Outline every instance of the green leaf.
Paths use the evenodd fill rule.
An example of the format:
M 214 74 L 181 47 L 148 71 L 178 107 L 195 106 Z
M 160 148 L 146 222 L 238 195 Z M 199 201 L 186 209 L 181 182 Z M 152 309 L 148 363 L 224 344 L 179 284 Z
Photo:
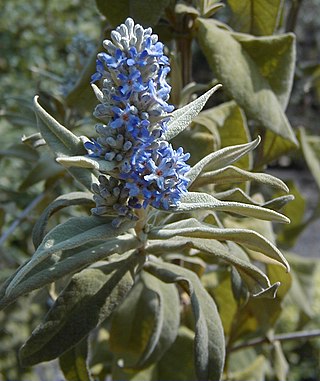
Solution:
M 241 183 L 247 181 L 254 181 L 277 189 L 287 193 L 289 192 L 289 189 L 284 182 L 277 178 L 271 175 L 264 173 L 257 173 L 251 172 L 232 166 L 228 166 L 221 169 L 204 173 L 196 179 L 197 180 L 193 183 L 193 187 L 197 187 L 202 186 L 208 184 L 226 184 Z
M 95 105 L 96 99 L 94 94 L 90 85 L 91 79 L 92 74 L 96 71 L 96 63 L 97 55 L 102 49 L 99 43 L 99 47 L 93 51 L 79 76 L 78 80 L 72 88 L 65 97 L 65 101 L 68 107 L 75 108 L 82 111 L 84 110 L 88 110 L 92 111 Z
M 103 173 L 109 173 L 113 171 L 116 165 L 114 162 L 112 162 L 101 159 L 91 157 L 83 156 L 71 156 L 67 157 L 59 157 L 55 160 L 60 164 L 61 164 L 66 167 L 75 167 L 84 168 L 95 169 Z
M 89 205 L 93 203 L 93 197 L 92 193 L 84 192 L 72 192 L 58 197 L 53 201 L 50 204 L 43 212 L 38 220 L 34 226 L 32 234 L 33 243 L 36 248 L 40 245 L 44 237 L 48 221 L 51 216 L 58 211 L 63 208 L 74 205 Z
M 53 158 L 47 155 L 40 158 L 38 161 L 27 175 L 19 186 L 19 191 L 24 191 L 34 185 L 41 181 L 43 181 L 52 178 L 52 177 L 62 175 L 65 170 L 55 162 Z
M 248 217 L 252 217 L 265 220 L 288 223 L 291 221 L 287 217 L 275 211 L 255 205 L 233 202 L 227 202 L 221 201 L 210 195 L 206 193 L 196 192 L 189 192 L 181 198 L 181 203 L 174 209 L 169 211 L 174 213 L 178 213 L 187 212 L 195 210 L 212 210 L 219 211 L 228 212 Z
M 40 131 L 43 137 L 46 141 L 50 147 L 58 156 L 63 155 L 68 156 L 78 154 L 85 154 L 86 152 L 80 139 L 76 136 L 69 130 L 63 126 L 58 122 L 49 114 L 44 110 L 38 101 L 38 95 L 34 99 L 34 106 L 37 116 L 43 121 L 45 125 L 39 122 Z
M 165 140 L 170 140 L 187 128 L 195 117 L 197 116 L 204 106 L 212 94 L 222 86 L 217 84 L 216 86 L 209 90 L 198 98 L 187 105 L 179 109 L 175 110 L 172 114 L 172 118 L 168 124 L 168 129 L 164 135 Z
M 107 240 L 100 244 L 94 243 L 88 247 L 86 246 L 54 254 L 49 257 L 45 260 L 34 266 L 25 276 L 21 282 L 17 284 L 11 292 L 9 296 L 4 295 L 8 286 L 20 270 L 20 268 L 16 271 L 2 287 L 0 291 L 0 309 L 4 308 L 8 305 L 16 300 L 20 296 L 29 292 L 47 285 L 65 276 L 69 276 L 100 260 L 108 260 L 111 262 L 116 262 L 131 254 L 132 250 L 142 245 L 134 236 L 129 234 L 122 235 L 117 238 Z M 128 253 L 120 256 L 115 254 L 119 252 Z
M 88 347 L 88 343 L 87 339 L 82 340 L 82 341 L 59 357 L 59 365 L 62 372 L 66 380 L 67 381 L 92 381 L 87 365 Z
M 317 274 L 317 266 L 318 261 L 315 259 L 306 258 L 302 258 L 296 255 L 287 254 L 292 269 L 291 273 L 292 279 L 292 283 L 291 288 L 289 291 L 289 298 L 293 304 L 299 308 L 306 316 L 311 317 L 314 315 L 312 304 L 314 303 L 315 279 Z
M 59 123 L 40 106 L 37 95 L 34 99 L 34 105 L 36 113 L 38 117 L 38 126 L 42 136 L 57 157 L 65 156 L 84 155 L 87 153 L 80 138 L 76 136 L 70 131 Z M 97 180 L 92 173 L 93 172 L 86 169 L 80 168 L 71 168 L 69 171 L 73 177 L 77 180 L 89 190 L 91 189 L 91 184 Z
M 150 240 L 149 242 L 148 253 L 157 254 L 164 254 L 164 252 L 174 252 L 178 250 L 189 249 L 191 248 L 199 250 L 199 253 L 196 252 L 191 255 L 198 255 L 208 263 L 208 256 L 224 262 L 236 267 L 251 293 L 255 296 L 263 295 L 261 294 L 271 287 L 268 277 L 258 268 L 250 263 L 248 260 L 244 260 L 233 254 L 228 248 L 228 247 L 213 239 L 190 237 L 175 237 L 167 239 L 163 242 L 156 240 Z M 181 256 L 181 260 L 185 259 L 187 262 L 189 258 L 188 256 Z M 165 257 L 168 259 L 172 257 Z
M 10 156 L 30 162 L 36 161 L 39 157 L 39 156 L 38 152 L 34 149 L 25 144 L 19 143 L 21 144 L 15 144 L 10 146 L 10 147 L 3 149 L 0 150 L 0 156 L 6 157 Z
M 195 336 L 194 343 L 196 372 L 199 380 L 221 380 L 225 356 L 225 346 L 223 330 L 220 318 L 215 304 L 213 300 L 202 286 L 198 277 L 192 272 L 179 266 L 173 264 L 148 262 L 145 266 L 145 270 L 149 272 L 164 282 L 169 283 L 178 283 L 189 295 L 195 320 Z
M 254 356 L 251 356 L 251 361 L 247 361 L 246 360 L 247 366 L 240 365 L 237 361 L 233 356 L 231 361 L 233 362 L 235 366 L 238 370 L 233 372 L 229 373 L 230 380 L 239 381 L 264 381 L 266 375 L 268 371 L 268 365 L 266 357 L 262 355 L 258 355 L 254 354 Z M 243 357 L 247 356 L 247 360 L 248 360 L 248 356 L 247 352 L 243 352 Z
M 264 134 L 263 139 L 261 145 L 261 149 L 259 153 L 256 158 L 255 167 L 260 169 L 274 161 L 278 159 L 282 156 L 286 154 L 292 153 L 292 152 L 297 150 L 297 145 L 291 141 L 285 139 L 279 135 L 276 134 L 270 130 L 266 130 Z M 258 131 L 261 128 L 257 127 Z
M 216 228 L 207 224 L 203 224 L 199 227 L 195 227 L 174 229 L 170 229 L 170 225 L 165 228 L 161 228 L 153 229 L 150 233 L 150 239 L 160 239 L 167 240 L 170 238 L 178 236 L 201 238 L 214 239 L 221 241 L 228 241 L 228 240 L 236 242 L 243 246 L 261 253 L 273 259 L 281 264 L 289 271 L 290 267 L 287 261 L 277 247 L 261 235 L 253 230 L 243 229 L 238 229 Z M 217 251 L 214 255 L 218 255 Z M 223 252 L 221 249 L 221 255 Z
M 272 35 L 275 31 L 279 24 L 281 14 L 283 5 L 283 0 L 272 0 L 267 3 L 263 0 L 245 0 L 241 1 L 233 0 L 227 0 L 228 4 L 232 12 L 232 17 L 230 21 L 230 26 L 240 32 L 251 34 L 258 36 L 268 35 Z
M 170 0 L 151 0 L 147 1 L 141 0 L 120 0 L 115 3 L 114 1 L 110 0 L 96 0 L 96 3 L 99 10 L 107 19 L 111 24 L 114 27 L 118 26 L 120 23 L 124 22 L 126 18 L 130 16 L 134 19 L 135 23 L 140 23 L 145 26 L 153 26 L 157 23 L 165 9 L 169 4 Z
M 299 130 L 299 139 L 301 144 L 301 148 L 309 169 L 315 180 L 319 189 L 320 189 L 320 160 L 311 144 L 309 144 L 305 130 L 301 127 Z
M 219 150 L 210 154 L 205 157 L 190 169 L 186 176 L 190 180 L 189 187 L 204 170 L 210 171 L 222 168 L 238 160 L 245 155 L 257 147 L 260 141 L 259 137 L 253 141 L 249 143 L 239 145 L 231 146 L 226 147 Z
M 90 333 L 90 331 L 106 319 L 123 299 L 134 284 L 134 275 L 136 267 L 142 264 L 143 258 L 140 254 L 134 253 L 130 257 L 116 263 L 103 266 L 99 268 L 94 268 L 86 269 L 72 277 L 71 281 L 61 293 L 47 314 L 44 322 L 33 332 L 31 336 L 22 347 L 20 351 L 20 357 L 21 363 L 25 366 L 33 365 L 43 361 L 48 361 L 60 356 L 78 343 Z
M 124 368 L 139 369 L 145 368 L 157 362 L 174 342 L 177 336 L 180 320 L 179 296 L 175 286 L 166 284 L 160 281 L 149 273 L 142 272 L 141 277 L 141 282 L 137 284 L 128 297 L 122 304 L 113 317 L 110 335 L 110 343 L 112 351 L 117 354 L 118 359 L 122 362 Z
M 220 29 L 214 20 L 206 20 L 198 18 L 197 23 L 197 36 L 202 49 L 207 58 L 210 65 L 218 79 L 224 85 L 226 90 L 243 109 L 249 117 L 259 124 L 297 145 L 295 135 L 283 111 L 288 101 L 293 79 L 295 55 L 294 46 L 294 36 L 289 34 L 267 38 L 255 38 L 248 35 L 232 33 L 224 29 Z
M 203 111 L 194 119 L 194 123 L 199 124 L 207 128 L 215 136 L 217 130 L 220 138 L 216 139 L 220 142 L 219 146 L 222 148 L 230 146 L 248 143 L 251 140 L 244 111 L 233 101 L 223 103 L 218 106 Z M 237 166 L 238 166 L 244 169 L 250 169 L 252 165 L 252 159 L 250 155 L 244 156 L 237 160 Z
M 274 370 L 278 380 L 286 380 L 289 372 L 289 365 L 284 355 L 280 341 L 274 341 L 273 344 L 273 350 L 272 355 L 273 359 L 272 363 L 274 364 Z
M 283 212 L 290 218 L 291 222 L 288 226 L 282 226 L 280 230 L 277 233 L 277 242 L 283 247 L 287 249 L 294 246 L 299 236 L 309 224 L 312 221 L 308 220 L 305 220 L 306 205 L 306 201 L 305 199 L 296 186 L 294 182 L 290 181 L 289 180 L 288 184 L 290 191 L 294 197 L 294 202 L 288 204 L 284 206 Z
M 58 253 L 62 250 L 72 249 L 92 241 L 105 240 L 118 235 L 122 232 L 118 229 L 115 229 L 107 219 L 101 218 L 91 216 L 89 217 L 77 217 L 71 218 L 64 223 L 57 226 L 48 233 L 30 260 L 18 270 L 14 278 L 6 290 L 6 295 L 10 296 L 14 289 L 35 266 L 54 254 Z M 127 225 L 123 228 L 127 230 L 127 229 L 132 226 L 132 222 Z
M 176 340 L 168 351 L 164 355 L 158 364 L 158 380 L 164 381 L 181 380 L 196 380 L 196 376 L 194 367 L 193 362 L 193 350 L 194 332 L 187 328 L 188 327 L 181 326 Z
M 290 33 L 267 37 L 254 37 L 248 34 L 236 33 L 231 34 L 237 42 L 240 43 L 241 47 L 254 62 L 264 80 L 267 81 L 279 101 L 282 110 L 285 110 L 288 104 L 290 97 L 294 78 L 296 50 L 295 45 L 295 35 Z

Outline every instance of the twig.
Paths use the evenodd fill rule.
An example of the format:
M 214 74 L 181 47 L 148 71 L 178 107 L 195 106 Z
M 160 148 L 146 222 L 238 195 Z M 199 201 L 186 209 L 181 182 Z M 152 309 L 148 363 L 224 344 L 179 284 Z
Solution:
M 268 343 L 270 344 L 274 341 L 286 341 L 295 340 L 308 339 L 320 337 L 320 329 L 316 329 L 318 330 L 306 331 L 300 331 L 275 335 L 272 338 L 264 337 L 257 338 L 246 342 L 235 346 L 230 348 L 230 352 L 231 352 L 243 349 L 249 347 L 256 346 Z
M 45 196 L 45 193 L 41 193 L 23 210 L 17 218 L 10 226 L 2 235 L 0 239 L 0 245 L 1 247 L 4 243 L 14 231 L 18 226 L 29 214 Z

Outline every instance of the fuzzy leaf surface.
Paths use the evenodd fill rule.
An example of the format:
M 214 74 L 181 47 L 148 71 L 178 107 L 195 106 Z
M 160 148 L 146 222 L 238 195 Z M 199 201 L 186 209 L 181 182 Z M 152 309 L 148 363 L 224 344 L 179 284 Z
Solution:
M 50 203 L 50 205 L 46 208 L 37 221 L 33 229 L 33 243 L 36 248 L 40 245 L 44 237 L 47 224 L 50 217 L 51 216 L 58 211 L 63 208 L 74 205 L 85 205 L 94 203 L 92 193 L 86 192 L 72 192 L 67 194 L 60 196 Z
M 248 35 L 232 33 L 224 29 L 220 29 L 214 20 L 208 20 L 197 18 L 197 36 L 201 47 L 212 69 L 220 82 L 224 85 L 226 90 L 244 110 L 246 115 L 265 128 L 297 145 L 297 140 L 283 110 L 286 106 L 292 85 L 295 58 L 294 41 L 294 35 L 288 34 L 279 36 L 254 38 Z M 278 80 L 283 77 L 283 81 Z
M 225 102 L 219 105 L 200 112 L 193 122 L 196 124 L 203 126 L 211 132 L 214 136 L 218 135 L 216 139 L 219 148 L 223 148 L 236 145 L 245 144 L 252 140 L 249 131 L 245 114 L 243 110 L 233 101 Z M 249 151 L 249 155 L 245 155 L 235 161 L 237 161 L 237 166 L 244 169 L 251 169 L 252 165 L 252 158 Z
M 106 319 L 123 299 L 134 284 L 134 274 L 136 266 L 142 261 L 141 256 L 134 253 L 128 258 L 114 264 L 112 263 L 99 268 L 94 268 L 86 269 L 72 277 L 71 281 L 61 293 L 46 316 L 44 322 L 39 326 L 36 329 L 20 350 L 20 358 L 23 365 L 28 366 L 36 364 L 43 361 L 48 361 L 60 356 L 78 343 L 90 333 L 90 331 Z
M 59 253 L 63 250 L 72 249 L 80 246 L 92 241 L 103 240 L 118 236 L 120 233 L 119 229 L 113 228 L 110 221 L 103 218 L 98 218 L 92 216 L 88 217 L 74 217 L 52 229 L 45 237 L 43 241 L 34 254 L 31 259 L 18 270 L 10 284 L 6 290 L 6 295 L 10 296 L 14 289 L 35 266 L 54 254 Z M 131 222 L 123 227 L 126 231 L 132 224 Z
M 255 205 L 235 202 L 227 202 L 221 201 L 210 195 L 206 193 L 198 192 L 189 192 L 181 198 L 181 202 L 175 209 L 169 210 L 175 213 L 187 212 L 195 210 L 213 210 L 234 213 L 243 216 L 256 218 L 265 220 L 288 223 L 291 221 L 287 217 L 275 211 Z
M 158 240 L 150 240 L 150 244 L 148 248 L 148 253 L 159 253 L 180 251 L 187 248 L 191 248 L 199 250 L 199 253 L 193 255 L 201 256 L 202 252 L 215 258 L 223 261 L 237 268 L 243 279 L 246 283 L 250 291 L 254 296 L 258 296 L 262 292 L 264 292 L 271 287 L 268 277 L 257 267 L 253 265 L 248 261 L 246 261 L 238 257 L 229 251 L 228 247 L 216 240 L 203 238 L 174 237 L 164 241 Z M 185 256 L 185 260 L 188 261 L 189 256 Z M 183 255 L 181 259 L 183 260 Z
M 146 270 L 164 282 L 169 283 L 177 283 L 189 294 L 195 321 L 195 335 L 194 344 L 196 373 L 199 380 L 221 380 L 225 356 L 225 344 L 222 324 L 214 301 L 203 287 L 198 277 L 192 272 L 179 266 L 173 264 L 148 262 L 145 266 Z
M 148 273 L 142 271 L 141 278 L 141 283 L 137 284 L 128 297 L 117 311 L 112 321 L 112 327 L 110 333 L 110 341 L 112 350 L 121 358 L 124 360 L 124 367 L 132 369 L 142 369 L 158 362 L 163 355 L 171 346 L 177 337 L 180 320 L 180 308 L 178 292 L 174 285 L 162 283 L 159 279 Z
M 289 190 L 285 183 L 279 179 L 271 175 L 263 173 L 256 173 L 248 171 L 232 166 L 228 166 L 221 169 L 214 171 L 206 172 L 197 178 L 193 185 L 194 187 L 201 186 L 208 184 L 240 183 L 246 181 L 254 181 L 262 184 L 267 185 L 287 193 Z
M 76 136 L 70 131 L 59 123 L 42 107 L 38 101 L 38 97 L 34 97 L 34 106 L 36 114 L 38 117 L 38 126 L 42 136 L 44 138 L 48 145 L 57 157 L 65 156 L 84 155 L 87 153 L 80 138 Z M 81 168 L 71 168 L 69 171 L 72 176 L 90 191 L 91 187 L 91 184 L 96 181 L 94 174 L 90 170 Z
M 16 300 L 20 296 L 47 285 L 67 275 L 73 274 L 100 260 L 105 260 L 111 257 L 110 261 L 116 262 L 122 259 L 115 254 L 129 252 L 134 249 L 138 248 L 141 244 L 134 236 L 127 234 L 119 237 L 107 240 L 99 244 L 95 243 L 88 247 L 80 247 L 70 250 L 63 251 L 62 253 L 54 254 L 37 264 L 28 272 L 20 283 L 16 284 L 10 295 L 6 295 L 7 288 L 14 279 L 20 268 L 5 282 L 0 291 L 0 309 L 2 309 Z
M 115 167 L 115 163 L 100 159 L 84 156 L 70 156 L 68 157 L 57 157 L 56 161 L 67 168 L 72 167 L 86 168 L 91 169 L 95 169 L 103 173 L 108 173 L 112 171 Z
M 173 229 L 171 229 L 169 224 L 164 228 L 153 229 L 150 234 L 150 239 L 161 239 L 166 240 L 177 236 L 201 238 L 214 239 L 221 241 L 234 241 L 247 248 L 261 253 L 273 259 L 283 265 L 288 271 L 290 267 L 287 261 L 278 248 L 260 234 L 252 230 L 246 229 L 217 228 L 207 224 L 202 224 L 202 226 L 196 227 Z
M 220 169 L 235 162 L 248 153 L 257 147 L 261 139 L 259 137 L 251 142 L 245 144 L 227 147 L 221 149 L 206 156 L 190 169 L 190 171 L 185 175 L 190 179 L 189 188 L 196 179 L 204 170 L 209 171 Z
M 165 140 L 170 140 L 187 128 L 195 117 L 196 117 L 203 108 L 211 95 L 221 87 L 221 85 L 217 85 L 198 98 L 187 105 L 179 109 L 175 110 L 172 114 L 172 118 L 168 124 L 168 129 L 164 135 Z

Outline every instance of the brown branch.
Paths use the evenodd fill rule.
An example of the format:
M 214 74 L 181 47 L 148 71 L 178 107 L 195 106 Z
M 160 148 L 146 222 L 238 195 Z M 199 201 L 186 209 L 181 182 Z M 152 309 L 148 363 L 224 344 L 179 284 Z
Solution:
M 275 335 L 274 334 L 273 338 L 263 337 L 257 338 L 240 344 L 230 348 L 230 352 L 236 351 L 239 350 L 246 348 L 265 344 L 269 344 L 275 341 L 282 341 L 280 342 L 287 341 L 295 340 L 310 339 L 320 337 L 320 329 L 316 329 L 318 330 L 306 331 L 300 331 Z

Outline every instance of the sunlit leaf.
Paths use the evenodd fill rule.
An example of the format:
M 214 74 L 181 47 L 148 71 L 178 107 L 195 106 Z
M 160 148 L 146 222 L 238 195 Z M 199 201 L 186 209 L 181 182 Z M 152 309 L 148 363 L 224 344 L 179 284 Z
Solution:
M 174 111 L 172 114 L 172 118 L 168 124 L 168 129 L 164 135 L 165 140 L 170 140 L 187 128 L 195 117 L 197 116 L 204 106 L 211 95 L 221 87 L 221 85 L 217 85 L 209 90 L 194 101 L 183 107 Z
M 92 193 L 84 192 L 72 192 L 58 197 L 50 203 L 41 215 L 34 226 L 33 231 L 33 237 L 32 235 L 34 246 L 37 248 L 41 243 L 44 237 L 48 221 L 51 216 L 58 211 L 63 208 L 74 205 L 89 205 L 93 203 L 93 198 Z
M 221 148 L 229 147 L 235 145 L 239 146 L 239 145 L 248 143 L 251 140 L 244 111 L 233 101 L 229 102 L 226 102 L 212 108 L 202 111 L 194 120 L 194 122 L 206 127 L 214 135 L 218 129 L 219 139 L 219 144 Z M 248 155 L 244 155 L 237 159 L 236 165 L 241 168 L 250 169 L 252 164 L 250 153 Z
M 242 169 L 232 166 L 227 166 L 219 170 L 204 173 L 199 177 L 196 180 L 193 185 L 195 187 L 202 186 L 206 184 L 226 184 L 239 183 L 247 181 L 253 181 L 279 189 L 285 192 L 289 192 L 289 190 L 285 183 L 279 179 L 271 175 L 263 173 L 257 173 L 246 171 Z
M 57 226 L 46 235 L 43 241 L 34 254 L 31 259 L 18 270 L 10 284 L 6 289 L 6 295 L 10 297 L 10 293 L 14 293 L 15 288 L 34 267 L 49 257 L 64 250 L 75 248 L 92 241 L 103 240 L 119 235 L 119 230 L 114 228 L 108 220 L 91 216 L 92 217 L 74 217 Z M 123 228 L 127 229 L 132 223 L 127 225 Z
M 273 0 L 266 2 L 263 0 L 244 0 L 240 1 L 234 0 L 228 0 L 227 2 L 231 9 L 232 13 L 232 17 L 229 24 L 236 30 L 240 32 L 247 33 L 259 36 L 270 35 L 274 33 L 279 23 L 283 4 L 283 0 Z
M 222 168 L 238 160 L 245 155 L 258 146 L 261 138 L 258 138 L 252 142 L 246 144 L 226 147 L 210 154 L 205 157 L 192 167 L 186 176 L 190 179 L 189 188 L 196 179 L 205 169 L 208 171 Z
M 70 131 L 54 119 L 40 104 L 37 96 L 34 99 L 34 105 L 36 113 L 38 117 L 38 126 L 42 136 L 57 157 L 64 156 L 84 155 L 87 153 L 81 140 Z M 89 190 L 91 189 L 91 184 L 96 181 L 94 174 L 90 170 L 81 168 L 71 168 L 69 171 L 73 177 L 77 180 Z
M 170 229 L 170 225 L 165 229 L 161 228 L 153 229 L 150 234 L 150 238 L 161 239 L 167 239 L 178 236 L 201 238 L 214 239 L 221 241 L 228 241 L 228 240 L 236 242 L 250 249 L 260 252 L 282 264 L 286 269 L 290 269 L 288 262 L 278 248 L 260 234 L 252 230 L 240 229 L 230 229 L 213 227 L 208 224 L 204 224 L 199 227 L 195 227 L 174 229 Z M 223 249 L 220 249 L 221 256 L 223 253 Z M 218 255 L 219 252 L 215 254 Z
M 196 210 L 211 210 L 228 212 L 244 216 L 257 218 L 265 220 L 289 223 L 290 221 L 287 217 L 281 214 L 270 209 L 264 208 L 256 205 L 233 202 L 227 202 L 221 201 L 210 195 L 206 193 L 198 192 L 189 192 L 184 196 L 182 197 L 181 202 L 176 208 L 170 211 L 178 213 Z
M 294 38 L 291 34 L 267 38 L 257 38 L 247 35 L 234 34 L 218 27 L 214 20 L 207 20 L 198 18 L 197 36 L 208 61 L 219 81 L 223 84 L 225 89 L 244 110 L 248 116 L 259 124 L 293 143 L 297 143 L 294 133 L 283 111 L 284 107 L 287 103 L 288 97 L 292 84 L 295 55 L 294 50 Z M 279 69 L 284 82 L 279 83 Z

